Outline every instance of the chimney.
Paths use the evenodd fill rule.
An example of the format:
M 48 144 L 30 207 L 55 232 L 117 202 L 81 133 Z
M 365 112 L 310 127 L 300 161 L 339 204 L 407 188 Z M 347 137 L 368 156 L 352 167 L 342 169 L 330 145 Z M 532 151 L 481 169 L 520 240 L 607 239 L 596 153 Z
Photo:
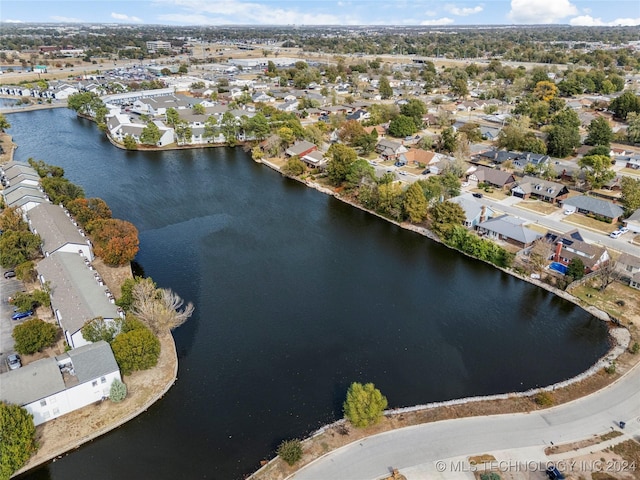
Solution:
M 560 262 L 560 256 L 562 249 L 563 245 L 562 241 L 558 241 L 557 243 L 555 252 L 554 257 L 554 261 L 556 262 Z
M 482 223 L 486 221 L 486 206 L 484 205 L 482 205 L 481 210 L 480 219 L 480 223 Z

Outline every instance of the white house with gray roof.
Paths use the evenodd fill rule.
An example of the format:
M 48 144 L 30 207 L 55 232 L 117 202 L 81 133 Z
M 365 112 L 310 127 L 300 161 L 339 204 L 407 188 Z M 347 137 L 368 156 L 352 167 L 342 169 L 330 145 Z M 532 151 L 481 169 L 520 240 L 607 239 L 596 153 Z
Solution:
M 94 257 L 92 248 L 89 240 L 79 228 L 75 222 L 70 216 L 69 212 L 61 206 L 48 203 L 43 203 L 32 209 L 27 213 L 28 223 L 32 232 L 39 235 L 42 241 L 41 248 L 45 257 L 57 252 L 67 252 L 81 255 L 91 261 Z
M 121 381 L 121 375 L 110 345 L 104 340 L 69 351 L 56 357 L 45 358 L 25 365 L 21 368 L 9 371 L 0 375 L 0 401 L 23 406 L 33 417 L 36 426 L 108 397 L 112 382 L 116 379 Z
M 624 209 L 618 205 L 611 202 L 594 197 L 585 195 L 580 195 L 563 200 L 562 204 L 564 208 L 568 207 L 572 207 L 580 213 L 586 214 L 590 214 L 602 217 L 615 224 L 624 213 Z
M 19 208 L 24 216 L 27 212 L 31 209 L 39 205 L 39 204 L 49 202 L 49 200 L 45 193 L 38 187 L 27 185 L 17 185 L 2 191 L 6 206 L 14 208 Z
M 478 230 L 484 233 L 490 238 L 498 240 L 502 240 L 520 247 L 525 248 L 529 246 L 543 235 L 525 226 L 526 220 L 521 219 L 514 217 L 505 214 L 497 217 L 492 218 L 478 224 Z
M 38 263 L 37 269 L 40 281 L 43 285 L 49 282 L 52 309 L 70 347 L 76 348 L 90 343 L 81 335 L 81 329 L 86 321 L 101 317 L 108 321 L 125 315 L 115 304 L 115 299 L 113 295 L 108 289 L 99 275 L 90 264 L 87 258 L 75 253 L 59 252 L 45 258 Z

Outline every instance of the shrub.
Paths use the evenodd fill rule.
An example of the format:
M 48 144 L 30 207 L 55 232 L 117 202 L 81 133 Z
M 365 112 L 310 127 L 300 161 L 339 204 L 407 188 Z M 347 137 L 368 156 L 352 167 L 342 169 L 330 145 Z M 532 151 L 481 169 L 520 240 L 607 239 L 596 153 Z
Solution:
M 156 366 L 160 351 L 160 343 L 158 339 L 148 327 L 142 327 L 117 335 L 111 344 L 114 355 L 120 369 L 124 375 L 129 375 L 134 371 L 147 369 Z
M 122 401 L 126 398 L 127 394 L 127 388 L 125 384 L 116 378 L 113 381 L 110 388 L 110 392 L 109 399 L 115 403 L 118 403 Z
M 609 374 L 613 374 L 616 373 L 616 363 L 614 360 L 610 365 L 604 368 L 605 372 Z
M 302 446 L 300 440 L 296 439 L 282 441 L 277 450 L 277 454 L 288 464 L 292 466 L 302 458 Z
M 10 478 L 13 473 L 25 465 L 33 453 L 37 452 L 36 432 L 33 420 L 33 416 L 24 408 L 17 405 L 12 405 L 2 402 L 0 402 L 0 443 L 0 478 Z
M 634 342 L 630 349 L 630 352 L 635 355 L 636 354 L 639 352 L 640 352 L 640 345 L 638 342 Z
M 554 402 L 554 398 L 552 393 L 547 391 L 540 391 L 535 397 L 535 403 L 540 406 L 545 407 L 551 406 Z
M 56 326 L 37 318 L 33 318 L 15 327 L 12 335 L 14 339 L 16 352 L 26 355 L 37 352 L 55 343 L 57 332 Z

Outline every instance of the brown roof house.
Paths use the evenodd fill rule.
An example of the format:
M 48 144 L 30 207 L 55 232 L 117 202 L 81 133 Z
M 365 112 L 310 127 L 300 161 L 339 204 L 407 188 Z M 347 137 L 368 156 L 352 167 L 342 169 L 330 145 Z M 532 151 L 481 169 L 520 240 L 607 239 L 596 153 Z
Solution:
M 544 201 L 551 203 L 555 203 L 567 198 L 569 191 L 565 185 L 555 182 L 548 181 L 535 177 L 529 176 L 524 176 L 511 190 L 513 196 L 525 199 L 532 197 Z
M 568 265 L 573 258 L 579 258 L 583 263 L 585 267 L 585 273 L 589 273 L 598 269 L 603 264 L 609 261 L 610 257 L 606 248 L 585 242 L 579 230 L 575 229 L 565 233 L 561 233 L 550 231 L 545 235 L 545 241 L 554 246 L 553 261 Z
M 474 183 L 482 183 L 487 184 L 495 188 L 506 189 L 510 188 L 515 183 L 516 179 L 512 173 L 482 166 L 478 166 L 476 169 L 467 175 L 467 181 Z

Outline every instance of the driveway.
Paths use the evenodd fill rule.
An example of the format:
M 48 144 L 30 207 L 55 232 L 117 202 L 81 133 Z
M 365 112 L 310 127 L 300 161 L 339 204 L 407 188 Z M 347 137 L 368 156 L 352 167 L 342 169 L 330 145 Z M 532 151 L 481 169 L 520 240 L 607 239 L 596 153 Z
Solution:
M 14 311 L 13 306 L 8 303 L 8 297 L 23 289 L 23 283 L 14 278 L 5 279 L 3 275 L 0 279 L 0 357 L 0 372 L 6 371 L 7 367 L 5 361 L 6 355 L 14 352 L 14 342 L 12 336 L 14 326 L 24 321 L 14 321 L 10 319 Z
M 617 429 L 617 421 L 624 420 L 627 424 L 623 433 L 628 439 L 640 433 L 640 367 L 636 367 L 615 383 L 598 392 L 575 401 L 545 410 L 527 413 L 477 417 L 449 420 L 409 427 L 370 437 L 332 452 L 312 463 L 288 478 L 298 480 L 311 480 L 335 478 L 371 480 L 388 476 L 391 468 L 396 468 L 410 480 L 434 478 L 433 473 L 440 472 L 443 478 L 451 478 L 450 458 L 502 451 L 501 456 L 521 460 L 538 461 L 545 458 L 544 450 L 547 446 L 576 441 Z M 522 458 L 522 452 L 527 452 L 528 458 Z

